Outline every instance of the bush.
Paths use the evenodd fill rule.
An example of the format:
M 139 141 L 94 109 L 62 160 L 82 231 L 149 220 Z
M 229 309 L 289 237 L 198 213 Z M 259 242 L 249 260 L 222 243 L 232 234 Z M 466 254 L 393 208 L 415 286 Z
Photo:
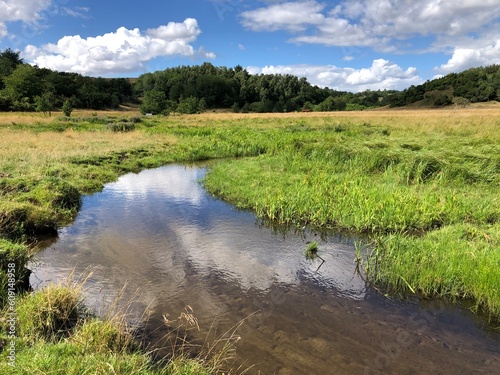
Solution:
M 153 90 L 146 92 L 144 96 L 143 101 L 140 107 L 140 113 L 145 114 L 150 113 L 154 115 L 161 114 L 168 114 L 167 101 L 166 94 L 162 91 Z
M 73 109 L 72 106 L 71 102 L 69 100 L 65 100 L 62 107 L 62 111 L 66 117 L 70 117 Z
M 198 99 L 195 97 L 190 97 L 186 98 L 181 98 L 179 103 L 177 107 L 177 112 L 184 114 L 193 114 L 198 113 L 200 112 L 200 108 Z
M 135 130 L 135 124 L 131 122 L 118 122 L 116 123 L 109 123 L 106 125 L 106 129 L 115 132 L 129 132 Z

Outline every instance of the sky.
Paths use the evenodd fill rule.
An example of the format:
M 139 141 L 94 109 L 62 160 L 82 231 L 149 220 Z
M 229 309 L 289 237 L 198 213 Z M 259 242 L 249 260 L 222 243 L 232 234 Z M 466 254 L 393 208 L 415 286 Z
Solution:
M 136 77 L 142 74 L 181 65 L 196 65 L 209 62 L 216 66 L 234 67 L 239 64 L 253 74 L 264 73 L 291 74 L 307 78 L 311 84 L 343 91 L 357 92 L 366 90 L 391 89 L 400 90 L 452 72 L 457 73 L 469 68 L 500 63 L 500 0 L 338 0 L 334 1 L 226 0 L 111 1 L 45 0 L 0 0 L 0 51 L 9 48 L 20 51 L 25 62 L 54 70 L 74 72 L 89 76 L 112 77 Z

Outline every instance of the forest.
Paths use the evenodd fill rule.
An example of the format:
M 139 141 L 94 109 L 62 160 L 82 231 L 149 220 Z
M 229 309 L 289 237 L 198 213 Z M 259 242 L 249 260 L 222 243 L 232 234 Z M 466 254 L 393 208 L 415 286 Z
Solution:
M 451 105 L 466 106 L 472 102 L 500 101 L 500 65 L 473 68 L 460 73 L 453 73 L 417 86 L 412 86 L 402 91 L 384 90 L 354 93 L 335 90 L 310 84 L 307 79 L 288 74 L 251 74 L 242 67 L 216 67 L 209 63 L 193 66 L 180 66 L 141 75 L 137 79 L 88 77 L 75 73 L 59 72 L 25 63 L 17 51 L 7 49 L 0 52 L 0 111 L 37 111 L 50 114 L 52 110 L 61 109 L 65 103 L 73 108 L 98 110 L 116 108 L 125 103 L 140 105 L 141 113 L 161 114 L 178 113 L 198 113 L 210 109 L 230 109 L 234 112 L 272 112 L 361 110 L 380 107 L 440 107 Z

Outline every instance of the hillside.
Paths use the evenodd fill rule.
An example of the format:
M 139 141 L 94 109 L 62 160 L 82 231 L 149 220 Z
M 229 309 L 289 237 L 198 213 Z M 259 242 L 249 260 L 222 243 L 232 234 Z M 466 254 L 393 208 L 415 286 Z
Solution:
M 452 73 L 440 78 L 428 81 L 421 85 L 411 87 L 395 94 L 390 99 L 390 107 L 396 107 L 408 106 L 415 107 L 442 107 L 453 103 L 459 106 L 466 106 L 473 103 L 492 101 L 500 101 L 500 65 L 490 65 L 492 66 L 473 68 L 469 69 L 460 73 Z

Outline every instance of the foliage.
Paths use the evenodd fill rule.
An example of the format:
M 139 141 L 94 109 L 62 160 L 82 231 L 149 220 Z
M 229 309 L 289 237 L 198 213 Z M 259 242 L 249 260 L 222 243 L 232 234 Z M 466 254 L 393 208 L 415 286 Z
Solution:
M 390 105 L 394 107 L 412 105 L 443 107 L 451 104 L 456 96 L 472 102 L 500 100 L 500 65 L 470 69 L 458 74 L 454 73 L 399 92 L 391 90 L 367 91 L 357 93 L 343 92 L 311 85 L 306 79 L 288 74 L 251 74 L 239 65 L 233 68 L 216 67 L 209 63 L 196 66 L 180 66 L 141 75 L 133 82 L 123 78 L 110 79 L 85 77 L 75 73 L 58 72 L 24 63 L 17 52 L 8 49 L 0 53 L 0 110 L 29 111 L 35 109 L 42 112 L 44 108 L 60 108 L 68 98 L 75 108 L 99 109 L 114 108 L 126 102 L 136 102 L 142 97 L 141 112 L 157 114 L 175 112 L 179 104 L 181 113 L 196 113 L 212 108 L 225 108 L 245 112 L 289 112 L 305 110 L 328 111 L 360 110 Z M 198 100 L 198 105 L 194 106 L 194 100 Z
M 490 65 L 492 66 L 473 68 L 469 69 L 460 73 L 451 73 L 443 77 L 426 82 L 418 86 L 412 86 L 405 90 L 399 93 L 395 93 L 390 99 L 391 106 L 395 107 L 416 104 L 421 102 L 427 99 L 426 106 L 435 106 L 437 107 L 451 104 L 456 100 L 453 98 L 461 98 L 455 103 L 459 106 L 465 106 L 469 103 L 491 101 L 500 101 L 500 65 Z
M 17 66 L 22 64 L 23 60 L 20 57 L 20 51 L 14 51 L 9 48 L 4 51 L 0 53 L 0 90 L 4 88 L 4 84 L 3 79 L 11 74 L 15 70 Z
M 42 108 L 48 108 L 46 100 L 51 108 L 61 108 L 65 100 L 70 99 L 76 108 L 102 109 L 115 107 L 127 101 L 133 100 L 132 85 L 129 80 L 121 78 L 110 79 L 86 77 L 79 74 L 53 71 L 45 68 L 41 68 L 24 63 L 17 52 L 8 49 L 0 53 L 0 110 L 28 111 L 37 109 L 43 112 Z
M 140 109 L 141 113 L 144 114 L 150 113 L 154 115 L 161 114 L 168 114 L 167 101 L 165 93 L 161 91 L 157 90 L 152 90 L 145 93 Z
M 65 100 L 62 107 L 62 111 L 63 113 L 66 117 L 70 117 L 73 110 L 72 105 L 70 100 Z
M 49 116 L 50 116 L 53 109 L 54 96 L 51 92 L 47 92 L 40 96 L 36 96 L 35 99 L 35 110 L 38 112 L 42 112 L 45 116 L 48 112 Z
M 389 97 L 394 91 L 371 91 L 355 94 L 337 91 L 312 85 L 305 78 L 301 78 L 288 74 L 263 74 L 251 75 L 239 65 L 234 68 L 216 67 L 209 63 L 205 63 L 200 66 L 182 66 L 145 74 L 140 76 L 134 85 L 135 95 L 144 96 L 151 91 L 162 91 L 168 99 L 180 104 L 185 98 L 193 98 L 204 101 L 207 108 L 230 108 L 235 111 L 263 113 L 264 112 L 287 112 L 298 111 L 304 108 L 312 110 L 316 105 L 320 111 L 344 110 L 347 104 L 352 103 L 366 107 L 378 107 L 387 104 Z M 194 113 L 193 111 L 186 112 L 182 105 L 180 113 Z
M 177 107 L 177 112 L 181 113 L 182 114 L 191 114 L 200 113 L 203 109 L 204 105 L 200 100 L 193 96 L 192 96 L 185 98 L 181 97 L 179 101 L 179 103 Z

